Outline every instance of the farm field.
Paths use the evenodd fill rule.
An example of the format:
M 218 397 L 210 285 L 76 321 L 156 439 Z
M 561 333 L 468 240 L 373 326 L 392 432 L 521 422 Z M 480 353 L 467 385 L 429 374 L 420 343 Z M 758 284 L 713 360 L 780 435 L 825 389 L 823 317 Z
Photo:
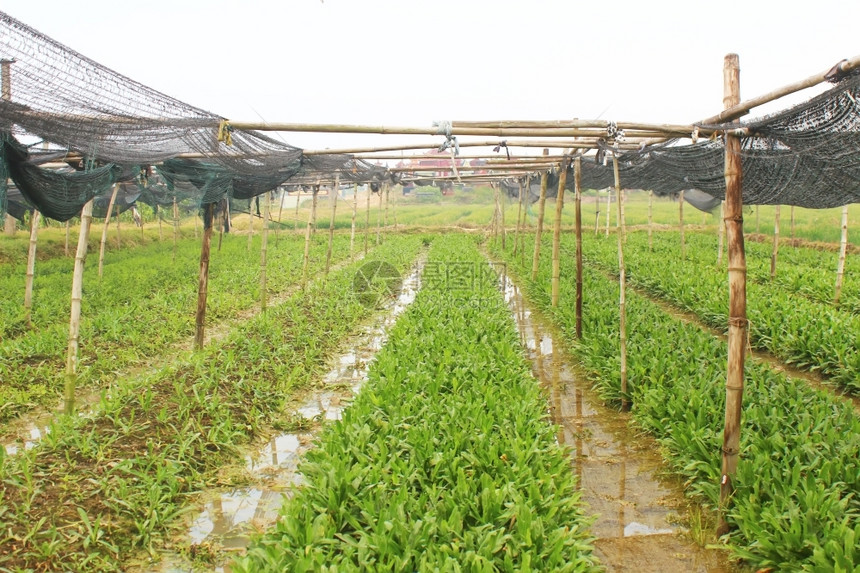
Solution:
M 728 539 L 733 554 L 753 566 L 781 570 L 853 570 L 858 562 L 860 463 L 855 453 L 860 449 L 860 419 L 850 404 L 759 364 L 747 362 L 743 431 L 741 435 L 742 458 L 735 481 L 736 490 L 727 517 L 732 529 Z M 686 480 L 688 493 L 714 508 L 718 502 L 722 421 L 727 348 L 723 341 L 700 328 L 672 316 L 655 303 L 627 289 L 629 395 L 637 423 L 658 438 L 669 461 Z M 585 268 L 583 340 L 573 342 L 575 286 L 570 279 L 562 281 L 559 309 L 550 308 L 550 260 L 543 257 L 537 282 L 526 281 L 529 298 L 547 311 L 571 340 L 572 349 L 608 402 L 620 404 L 618 285 L 610 277 L 610 251 L 618 246 L 615 238 L 585 240 L 584 251 L 590 262 Z M 683 262 L 676 256 L 651 263 L 667 283 L 675 281 Z M 637 280 L 637 261 L 651 260 L 634 254 L 640 237 L 630 233 L 628 241 L 629 281 Z M 524 265 L 509 251 L 502 256 L 519 276 L 530 276 L 531 264 Z M 569 244 L 562 260 L 562 276 L 576 276 Z M 678 290 L 695 292 L 692 280 Z

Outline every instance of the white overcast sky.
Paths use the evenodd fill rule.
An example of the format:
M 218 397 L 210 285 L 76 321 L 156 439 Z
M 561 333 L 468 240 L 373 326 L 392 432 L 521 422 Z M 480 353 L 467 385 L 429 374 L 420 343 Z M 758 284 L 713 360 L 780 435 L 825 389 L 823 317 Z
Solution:
M 741 66 L 741 96 L 745 100 L 828 68 L 840 60 L 860 54 L 860 0 L 746 0 L 742 1 L 656 0 L 577 1 L 569 0 L 244 0 L 100 0 L 73 2 L 50 0 L 4 0 L 0 9 L 58 41 L 108 67 L 178 99 L 237 121 L 344 123 L 429 127 L 433 120 L 602 118 L 618 121 L 690 123 L 722 110 L 722 66 L 725 53 L 739 53 Z M 282 135 L 290 143 L 304 148 L 343 147 L 361 143 L 392 143 L 383 136 L 346 136 L 292 133 Z

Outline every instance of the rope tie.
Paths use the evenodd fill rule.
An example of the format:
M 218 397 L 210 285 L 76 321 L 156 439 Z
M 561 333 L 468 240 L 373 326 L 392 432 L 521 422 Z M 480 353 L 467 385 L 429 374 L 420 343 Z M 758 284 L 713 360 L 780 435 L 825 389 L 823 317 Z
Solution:
M 731 216 L 732 217 L 726 216 L 723 218 L 724 222 L 729 222 L 729 221 L 733 222 L 740 223 L 742 224 L 744 220 L 742 214 L 739 215 Z
M 224 142 L 228 147 L 233 145 L 231 133 L 234 130 L 226 119 L 220 121 L 217 136 L 217 141 Z
M 619 131 L 616 122 L 612 121 L 609 121 L 606 130 L 608 139 L 615 139 L 618 135 Z
M 501 148 L 504 148 L 506 153 L 507 159 L 508 160 L 512 159 L 511 158 L 510 153 L 507 142 L 503 140 L 495 147 L 493 149 L 494 152 L 499 152 Z
M 751 320 L 744 318 L 735 318 L 729 317 L 729 326 L 734 326 L 744 328 L 746 332 L 746 344 L 747 350 L 750 355 L 752 354 L 753 350 L 751 346 Z

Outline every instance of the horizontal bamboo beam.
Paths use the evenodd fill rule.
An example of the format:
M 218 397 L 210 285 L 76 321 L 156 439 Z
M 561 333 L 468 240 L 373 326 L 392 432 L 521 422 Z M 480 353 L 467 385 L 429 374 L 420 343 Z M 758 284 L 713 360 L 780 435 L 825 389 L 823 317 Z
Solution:
M 827 70 L 813 75 L 801 80 L 774 90 L 761 96 L 744 101 L 736 105 L 729 107 L 720 113 L 696 123 L 704 125 L 710 125 L 730 122 L 747 114 L 751 109 L 776 100 L 780 98 L 827 81 L 833 74 L 846 73 L 860 67 L 860 55 L 844 60 Z
M 552 120 L 548 121 L 534 120 L 471 121 L 451 121 L 453 128 L 481 128 L 504 129 L 524 128 L 539 129 L 574 129 L 593 128 L 606 129 L 614 123 L 607 120 L 584 120 L 575 119 L 571 120 Z M 636 122 L 614 122 L 615 127 L 620 130 L 645 131 L 665 133 L 677 133 L 690 135 L 694 129 L 694 125 L 674 124 L 660 124 Z

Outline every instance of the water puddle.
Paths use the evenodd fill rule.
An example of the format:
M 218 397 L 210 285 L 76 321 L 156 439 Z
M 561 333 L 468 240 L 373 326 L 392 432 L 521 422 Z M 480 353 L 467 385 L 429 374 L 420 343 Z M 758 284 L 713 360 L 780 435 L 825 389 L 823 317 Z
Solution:
M 421 285 L 420 276 L 425 262 L 423 256 L 402 283 L 398 296 L 385 304 L 378 317 L 351 340 L 346 350 L 332 361 L 331 369 L 325 374 L 319 387 L 313 389 L 295 404 L 294 417 L 304 429 L 274 436 L 256 452 L 246 458 L 244 470 L 252 485 L 239 488 L 217 488 L 201 494 L 198 509 L 193 511 L 185 541 L 190 547 L 189 554 L 199 560 L 225 561 L 225 553 L 244 551 L 252 534 L 264 531 L 275 522 L 282 503 L 302 481 L 298 465 L 304 454 L 312 447 L 321 427 L 319 422 L 337 420 L 366 380 L 369 366 L 387 339 L 389 329 L 413 301 Z M 187 557 L 172 553 L 164 553 L 159 564 L 141 570 L 163 573 L 184 573 L 194 571 L 194 565 Z M 210 565 L 209 569 L 218 572 L 230 571 L 228 565 Z
M 638 433 L 629 423 L 629 415 L 606 408 L 585 378 L 578 373 L 558 344 L 558 332 L 525 301 L 519 289 L 507 276 L 502 276 L 503 292 L 514 316 L 522 342 L 533 362 L 533 370 L 546 389 L 553 422 L 559 426 L 558 442 L 573 447 L 572 468 L 576 475 L 589 512 L 598 516 L 591 529 L 596 538 L 596 554 L 608 571 L 666 572 L 673 571 L 712 573 L 731 571 L 721 551 L 704 549 L 692 542 L 678 523 L 686 513 L 688 505 L 678 484 L 660 475 L 665 471 L 658 444 L 649 436 Z

